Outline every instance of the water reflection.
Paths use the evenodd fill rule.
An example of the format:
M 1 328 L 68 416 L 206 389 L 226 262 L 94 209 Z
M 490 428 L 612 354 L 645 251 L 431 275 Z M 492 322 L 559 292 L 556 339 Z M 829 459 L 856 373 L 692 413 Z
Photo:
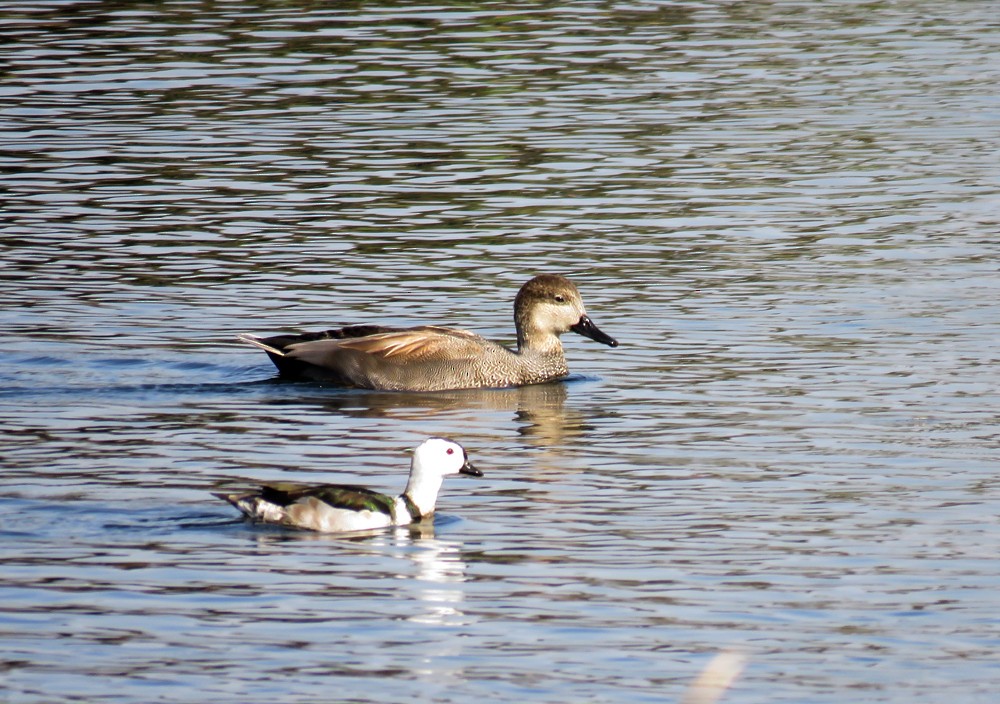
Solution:
M 493 415 L 498 423 L 509 419 L 515 423 L 519 436 L 536 446 L 550 446 L 568 444 L 581 437 L 587 430 L 586 415 L 575 408 L 566 408 L 570 381 L 496 390 L 475 389 L 427 393 L 350 391 L 337 390 L 319 391 L 316 385 L 296 383 L 276 382 L 291 398 L 271 398 L 264 403 L 275 406 L 290 405 L 312 407 L 334 415 L 366 419 L 390 419 L 404 423 L 438 417 L 451 419 L 463 439 L 474 438 L 482 432 L 468 426 L 469 420 L 486 414 Z
M 894 702 L 996 700 L 998 389 L 997 23 L 995 3 L 658 2 L 557 4 L 269 3 L 131 3 L 40 1 L 2 4 L 0 107 L 0 306 L 6 354 L 0 376 L 0 632 L 0 698 L 15 701 L 312 701 L 331 689 L 345 700 L 533 702 L 677 700 L 699 654 L 751 639 L 761 654 L 729 698 L 776 702 Z M 536 272 L 557 270 L 577 280 L 593 313 L 630 342 L 613 356 L 570 341 L 570 366 L 585 380 L 507 391 L 408 396 L 256 382 L 273 372 L 231 339 L 240 330 L 320 329 L 356 315 L 400 325 L 430 319 L 504 338 L 514 290 Z M 207 492 L 221 483 L 355 472 L 360 483 L 399 488 L 406 468 L 396 450 L 427 434 L 458 434 L 483 461 L 484 481 L 447 487 L 445 505 L 465 521 L 347 539 L 235 524 Z
M 413 592 L 424 611 L 410 615 L 408 620 L 418 623 L 455 626 L 465 624 L 468 620 L 461 609 L 464 598 L 464 590 L 460 585 L 467 580 L 466 573 L 468 566 L 461 557 L 462 542 L 435 538 L 433 522 L 424 521 L 418 527 L 398 528 L 394 531 L 396 540 L 392 547 L 391 554 L 409 559 L 417 570 L 401 572 L 397 576 L 401 579 L 414 579 Z
M 412 604 L 405 618 L 416 623 L 454 626 L 468 622 L 461 608 L 465 596 L 461 583 L 466 581 L 467 564 L 462 558 L 463 542 L 436 537 L 436 528 L 445 526 L 458 520 L 449 516 L 437 515 L 432 519 L 404 526 L 343 534 L 327 534 L 310 531 L 292 530 L 240 521 L 246 528 L 253 531 L 252 541 L 257 555 L 265 559 L 286 558 L 298 545 L 309 544 L 328 546 L 332 572 L 345 555 L 391 558 L 391 563 L 386 566 L 388 578 L 402 580 L 397 586 Z

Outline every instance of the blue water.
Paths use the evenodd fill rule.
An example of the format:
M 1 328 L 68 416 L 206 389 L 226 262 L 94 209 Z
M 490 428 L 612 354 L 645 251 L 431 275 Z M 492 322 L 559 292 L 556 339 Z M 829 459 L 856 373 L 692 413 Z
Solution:
M 992 702 L 999 686 L 1000 435 L 1000 282 L 997 28 L 991 3 L 746 3 L 429 6 L 289 4 L 265 8 L 236 0 L 222 4 L 0 3 L 0 315 L 6 348 L 0 382 L 0 697 L 6 701 L 676 702 L 716 652 L 745 652 L 749 665 L 721 702 Z M 234 337 L 365 322 L 454 324 L 511 343 L 516 288 L 538 271 L 562 272 L 577 281 L 593 321 L 623 344 L 615 350 L 567 335 L 568 382 L 518 389 L 410 395 L 278 381 L 267 357 Z M 448 478 L 433 523 L 369 535 L 331 536 L 249 525 L 211 492 L 280 479 L 403 488 L 410 449 L 429 434 L 460 439 L 484 478 Z

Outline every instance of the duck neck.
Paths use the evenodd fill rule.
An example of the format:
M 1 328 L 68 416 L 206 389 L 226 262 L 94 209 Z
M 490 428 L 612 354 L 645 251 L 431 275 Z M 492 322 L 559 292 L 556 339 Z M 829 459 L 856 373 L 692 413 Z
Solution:
M 536 326 L 529 320 L 516 320 L 518 350 L 519 354 L 529 354 L 546 357 L 564 357 L 563 348 L 559 336 L 548 330 L 544 330 Z
M 402 496 L 404 503 L 414 519 L 428 515 L 434 512 L 438 494 L 444 478 L 436 473 L 423 472 L 416 458 L 414 458 L 411 467 L 410 477 Z M 420 516 L 413 516 L 413 506 Z

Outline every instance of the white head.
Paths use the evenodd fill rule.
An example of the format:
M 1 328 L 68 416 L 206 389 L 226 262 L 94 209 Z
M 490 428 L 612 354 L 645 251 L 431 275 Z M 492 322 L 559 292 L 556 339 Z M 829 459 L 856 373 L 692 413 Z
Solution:
M 443 438 L 433 437 L 424 441 L 414 450 L 409 480 L 404 493 L 417 505 L 421 513 L 426 515 L 433 512 L 438 492 L 444 476 L 458 474 L 465 474 L 471 476 L 482 476 L 482 472 L 472 465 L 465 450 L 459 443 Z
M 420 468 L 421 473 L 429 474 L 436 474 L 441 477 L 454 474 L 468 474 L 472 476 L 482 476 L 481 472 L 470 463 L 465 449 L 458 443 L 444 438 L 433 437 L 423 441 L 413 452 L 413 469 Z

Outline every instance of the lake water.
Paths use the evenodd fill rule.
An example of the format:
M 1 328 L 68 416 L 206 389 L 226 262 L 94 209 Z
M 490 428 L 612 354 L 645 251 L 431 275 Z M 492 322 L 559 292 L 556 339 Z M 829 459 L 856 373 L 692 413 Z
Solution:
M 0 311 L 5 345 L 0 394 L 0 699 L 11 702 L 654 702 L 675 701 L 716 652 L 743 651 L 749 664 L 723 702 L 994 702 L 1000 683 L 1000 34 L 995 2 L 451 3 L 47 2 L 0 2 Z M 565 339 L 572 377 L 565 383 L 513 390 L 418 394 L 373 393 L 277 381 L 267 357 L 234 337 L 365 322 L 453 324 L 510 342 L 512 297 L 523 281 L 543 270 L 574 278 L 597 325 L 622 342 L 615 350 L 569 334 Z M 486 477 L 447 480 L 434 524 L 365 536 L 323 536 L 249 525 L 209 492 L 262 480 L 346 481 L 397 492 L 405 482 L 408 449 L 430 434 L 460 439 Z

